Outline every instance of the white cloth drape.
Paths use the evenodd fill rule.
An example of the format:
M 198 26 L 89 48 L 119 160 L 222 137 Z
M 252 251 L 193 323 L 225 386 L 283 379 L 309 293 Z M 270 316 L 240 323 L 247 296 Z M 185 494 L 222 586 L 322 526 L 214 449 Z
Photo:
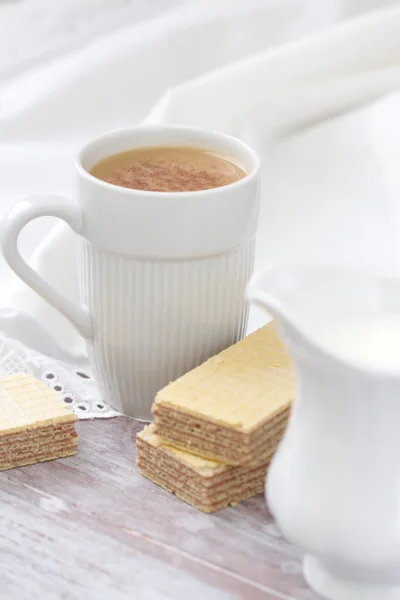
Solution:
M 263 159 L 263 197 L 256 264 L 259 268 L 268 260 L 299 260 L 341 262 L 399 272 L 400 259 L 399 236 L 400 221 L 398 172 L 397 165 L 400 147 L 400 54 L 400 2 L 306 0 L 221 1 L 193 3 L 138 27 L 131 25 L 7 83 L 0 88 L 0 212 L 4 212 L 17 198 L 38 193 L 71 194 L 72 156 L 83 141 L 111 129 L 146 121 L 191 124 L 220 129 L 246 139 L 257 148 Z M 22 250 L 44 277 L 71 298 L 78 301 L 74 235 L 63 225 L 46 219 L 28 226 L 21 239 Z M 12 276 L 2 261 L 1 304 L 32 315 L 67 353 L 83 353 L 82 342 L 67 322 Z M 7 332 L 31 346 L 36 342 L 24 338 L 26 328 L 16 312 Z M 260 324 L 261 315 L 252 312 L 250 329 Z

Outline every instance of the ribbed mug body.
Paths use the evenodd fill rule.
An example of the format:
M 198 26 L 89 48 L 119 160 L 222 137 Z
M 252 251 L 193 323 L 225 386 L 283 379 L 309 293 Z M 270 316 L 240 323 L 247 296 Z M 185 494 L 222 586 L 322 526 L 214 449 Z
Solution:
M 103 400 L 122 412 L 138 418 L 149 419 L 151 415 L 151 405 L 158 390 L 228 346 L 242 338 L 245 333 L 248 317 L 248 305 L 245 299 L 245 288 L 252 271 L 254 256 L 254 238 L 229 252 L 208 258 L 164 261 L 127 258 L 107 252 L 82 239 L 80 243 L 80 284 L 82 299 L 91 314 L 94 336 L 87 344 L 91 362 Z

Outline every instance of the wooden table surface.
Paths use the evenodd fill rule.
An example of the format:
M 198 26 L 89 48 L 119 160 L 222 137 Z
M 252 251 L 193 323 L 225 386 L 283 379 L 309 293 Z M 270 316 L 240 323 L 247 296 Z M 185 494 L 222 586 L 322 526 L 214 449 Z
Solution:
M 116 419 L 79 422 L 79 453 L 74 457 L 7 471 L 0 473 L 0 600 L 125 600 L 129 597 L 138 600 L 316 600 L 317 596 L 308 589 L 301 575 L 301 552 L 283 539 L 270 517 L 261 496 L 212 515 L 206 515 L 187 505 L 140 476 L 135 466 L 135 435 L 143 425 L 125 416 Z

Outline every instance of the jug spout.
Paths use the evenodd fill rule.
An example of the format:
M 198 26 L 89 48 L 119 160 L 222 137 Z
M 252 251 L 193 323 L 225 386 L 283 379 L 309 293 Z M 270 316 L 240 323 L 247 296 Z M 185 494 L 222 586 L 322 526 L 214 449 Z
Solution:
M 296 338 L 304 344 L 310 345 L 310 341 L 306 329 L 307 320 L 304 309 L 305 299 L 299 288 L 304 288 L 305 282 L 301 277 L 295 267 L 274 265 L 253 276 L 249 283 L 247 290 L 247 297 L 249 301 L 266 312 L 282 326 L 283 330 L 290 334 L 291 339 Z
M 352 367 L 396 374 L 396 378 L 400 378 L 400 346 L 399 342 L 400 328 L 400 278 L 342 266 L 281 264 L 272 266 L 253 277 L 249 284 L 247 292 L 248 299 L 266 311 L 278 321 L 284 340 L 289 347 L 300 346 L 319 356 L 340 362 Z

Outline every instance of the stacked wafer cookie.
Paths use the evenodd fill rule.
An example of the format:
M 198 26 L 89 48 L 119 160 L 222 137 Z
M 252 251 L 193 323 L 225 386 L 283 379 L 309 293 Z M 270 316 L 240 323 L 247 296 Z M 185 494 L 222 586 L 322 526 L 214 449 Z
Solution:
M 54 390 L 50 389 L 37 379 L 23 374 L 19 374 L 0 379 L 0 470 L 40 462 L 71 455 L 76 452 L 77 444 L 77 436 L 74 425 L 77 417 L 64 405 Z
M 159 391 L 153 406 L 155 424 L 148 426 L 137 437 L 138 456 L 137 463 L 142 474 L 176 495 L 206 512 L 212 512 L 258 493 L 263 489 L 267 467 L 285 429 L 294 392 L 294 379 L 288 356 L 276 335 L 273 324 L 269 324 Z
M 266 471 L 268 464 L 273 452 L 271 448 L 271 454 L 264 462 L 253 465 L 239 466 L 231 466 L 186 452 L 168 444 L 159 436 L 155 432 L 155 424 L 146 427 L 137 437 L 138 459 L 139 468 L 144 475 L 168 491 L 205 512 L 213 512 L 259 493 L 263 491 Z

